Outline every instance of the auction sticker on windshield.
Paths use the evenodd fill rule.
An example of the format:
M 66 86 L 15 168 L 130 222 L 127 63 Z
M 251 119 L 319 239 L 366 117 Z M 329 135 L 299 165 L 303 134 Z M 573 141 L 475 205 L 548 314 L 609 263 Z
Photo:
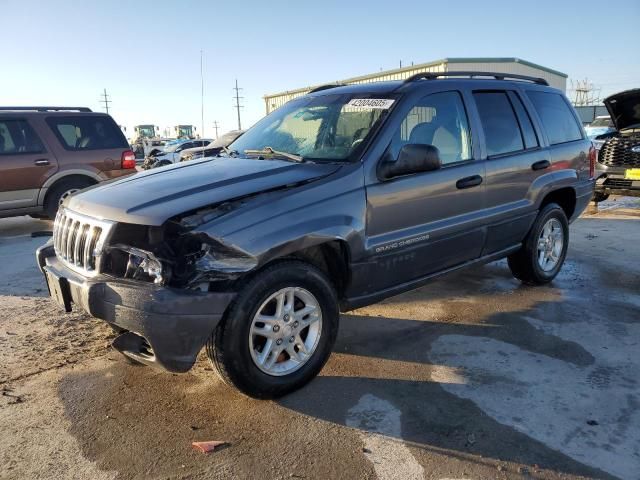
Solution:
M 395 100 L 393 99 L 385 99 L 363 98 L 354 98 L 349 101 L 348 105 L 354 107 L 374 109 L 389 109 L 393 104 Z

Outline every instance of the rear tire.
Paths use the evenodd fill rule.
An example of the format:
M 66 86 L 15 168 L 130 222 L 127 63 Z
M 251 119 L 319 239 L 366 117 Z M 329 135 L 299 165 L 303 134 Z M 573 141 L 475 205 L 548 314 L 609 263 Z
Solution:
M 94 184 L 94 182 L 86 178 L 71 178 L 69 179 L 64 179 L 55 184 L 49 191 L 46 196 L 44 207 L 44 214 L 50 219 L 54 219 L 61 203 L 69 196 L 77 192 Z
M 549 283 L 554 279 L 561 269 L 566 256 L 569 239 L 568 221 L 564 211 L 557 203 L 550 203 L 543 207 L 526 237 L 520 250 L 508 257 L 508 264 L 513 276 L 520 280 L 525 284 L 538 285 Z
M 609 198 L 609 194 L 607 194 L 600 192 L 594 192 L 592 199 L 595 203 L 597 203 L 605 201 Z
M 323 272 L 304 262 L 293 260 L 279 262 L 258 273 L 244 285 L 219 326 L 210 338 L 206 346 L 207 354 L 223 380 L 249 396 L 262 399 L 279 397 L 302 387 L 319 373 L 329 357 L 336 339 L 339 321 L 338 300 L 333 286 Z

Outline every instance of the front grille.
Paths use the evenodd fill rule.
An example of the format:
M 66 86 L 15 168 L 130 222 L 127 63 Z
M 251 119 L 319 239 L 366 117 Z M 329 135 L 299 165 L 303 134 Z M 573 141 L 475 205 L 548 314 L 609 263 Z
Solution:
M 622 179 L 611 178 L 607 178 L 604 183 L 605 188 L 606 187 L 617 188 L 631 188 L 633 183 L 632 180 Z
M 598 162 L 604 165 L 612 167 L 623 167 L 627 168 L 640 167 L 640 153 L 635 153 L 630 150 L 635 146 L 640 145 L 640 140 L 637 135 L 629 137 L 614 137 L 605 142 L 600 149 L 598 156 Z
M 61 207 L 56 217 L 53 230 L 53 239 L 55 251 L 59 259 L 72 269 L 87 276 L 93 276 L 100 272 L 102 253 L 107 239 L 115 223 L 86 216 L 65 209 Z

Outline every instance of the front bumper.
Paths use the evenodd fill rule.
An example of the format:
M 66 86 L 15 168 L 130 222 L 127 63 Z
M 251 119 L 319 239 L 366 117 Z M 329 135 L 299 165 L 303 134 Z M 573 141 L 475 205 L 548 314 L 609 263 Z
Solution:
M 609 167 L 605 169 L 604 167 L 600 166 L 597 171 L 599 176 L 596 182 L 595 191 L 604 194 L 632 196 L 640 197 L 640 180 L 634 180 L 626 179 L 625 176 L 626 169 Z
M 53 278 L 63 279 L 61 283 L 64 296 L 69 300 L 68 311 L 74 305 L 114 326 L 121 334 L 114 342 L 114 347 L 138 362 L 161 367 L 172 372 L 186 372 L 192 367 L 198 354 L 218 324 L 235 294 L 227 292 L 206 292 L 176 289 L 143 282 L 100 275 L 96 277 L 86 278 L 71 270 L 55 256 L 53 245 L 51 241 L 36 251 L 38 265 L 45 276 L 50 293 L 54 292 L 48 282 Z

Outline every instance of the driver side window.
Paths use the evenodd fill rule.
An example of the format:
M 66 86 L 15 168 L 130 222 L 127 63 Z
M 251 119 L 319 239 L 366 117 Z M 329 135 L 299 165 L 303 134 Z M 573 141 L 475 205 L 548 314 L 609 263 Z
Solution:
M 406 144 L 420 144 L 433 145 L 438 149 L 442 165 L 445 165 L 471 159 L 471 137 L 467 117 L 461 95 L 457 92 L 452 91 L 432 94 L 422 98 L 410 111 L 395 134 L 390 146 L 390 153 L 396 159 L 400 150 Z

